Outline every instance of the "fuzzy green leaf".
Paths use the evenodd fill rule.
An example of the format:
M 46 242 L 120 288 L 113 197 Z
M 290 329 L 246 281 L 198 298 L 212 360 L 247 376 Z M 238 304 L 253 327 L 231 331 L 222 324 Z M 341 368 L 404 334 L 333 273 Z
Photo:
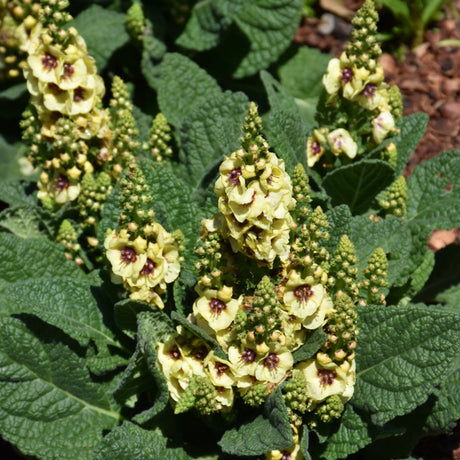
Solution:
M 386 253 L 388 260 L 388 282 L 390 286 L 394 284 L 400 285 L 404 281 L 401 277 L 410 253 L 411 245 L 411 235 L 405 221 L 394 216 L 390 216 L 386 219 L 375 222 L 364 216 L 354 218 L 350 222 L 350 228 L 348 236 L 355 246 L 359 262 L 359 267 L 362 271 L 367 265 L 370 255 L 374 252 L 377 247 L 381 247 Z
M 226 25 L 232 20 L 228 16 L 226 19 L 218 8 L 219 2 L 211 0 L 204 0 L 196 4 L 193 9 L 192 14 L 183 32 L 175 42 L 180 46 L 198 51 L 203 51 L 211 49 L 219 44 L 221 33 Z
M 268 72 L 262 71 L 261 77 L 268 95 L 271 108 L 268 118 L 268 122 L 265 130 L 268 143 L 277 154 L 281 158 L 285 161 L 288 173 L 292 171 L 299 162 L 306 167 L 306 138 L 307 132 L 301 117 L 300 112 L 293 99 L 279 83 Z
M 397 125 L 400 129 L 400 133 L 394 137 L 391 138 L 391 142 L 393 142 L 397 148 L 397 160 L 395 170 L 395 177 L 400 176 L 403 172 L 406 165 L 410 157 L 421 140 L 426 130 L 429 117 L 426 113 L 415 113 L 404 117 Z
M 118 346 L 118 342 L 114 340 L 113 333 L 104 325 L 103 316 L 87 281 L 77 281 L 61 275 L 60 277 L 48 278 L 37 278 L 26 280 L 22 280 L 3 286 L 1 290 L 3 304 L 0 316 L 23 313 L 33 314 L 52 325 L 57 326 L 82 345 L 87 345 L 90 339 L 94 340 L 97 344 Z M 48 264 L 52 264 L 48 258 Z
M 22 180 L 20 181 L 0 181 L 0 200 L 12 206 L 29 205 L 37 205 L 37 199 L 34 193 L 36 189 L 36 185 L 31 182 Z
M 304 343 L 300 348 L 293 352 L 294 363 L 307 359 L 311 358 L 321 347 L 327 341 L 328 336 L 321 328 L 317 328 L 319 329 L 314 330 L 310 336 L 306 339 Z
M 245 0 L 244 5 L 236 14 L 235 23 L 249 40 L 249 50 L 233 74 L 236 79 L 252 75 L 261 70 L 266 68 L 277 60 L 281 53 L 285 51 L 291 43 L 296 29 L 300 23 L 302 2 L 298 0 L 259 0 L 251 1 Z
M 325 242 L 325 246 L 329 253 L 333 254 L 339 243 L 342 236 L 349 233 L 350 223 L 352 219 L 352 215 L 347 205 L 341 205 L 333 208 L 326 213 L 328 220 L 330 226 L 328 231 L 329 235 L 329 239 Z
M 216 340 L 207 334 L 207 332 L 203 329 L 194 324 L 190 323 L 185 317 L 174 311 L 173 311 L 171 316 L 173 320 L 184 327 L 189 331 L 213 347 L 214 354 L 222 359 L 227 360 L 228 358 Z
M 186 57 L 182 55 L 174 53 L 166 54 L 161 65 L 161 77 L 158 88 L 158 101 L 160 109 L 170 124 L 176 126 L 180 126 L 187 115 L 196 107 L 220 95 L 221 91 L 217 83 L 206 71 L 202 69 L 195 63 Z
M 437 156 L 418 165 L 411 176 L 407 179 L 408 191 L 407 212 L 406 219 L 412 225 L 416 224 L 428 229 L 449 229 L 460 226 L 460 151 L 454 150 L 448 152 L 444 152 Z
M 147 185 L 150 187 L 150 192 L 152 197 L 157 220 L 170 232 L 180 229 L 184 236 L 186 250 L 184 254 L 185 261 L 183 266 L 190 271 L 193 270 L 194 256 L 193 250 L 200 233 L 201 225 L 201 221 L 203 217 L 202 211 L 192 198 L 190 188 L 179 179 L 173 172 L 169 164 L 153 164 L 147 161 L 139 163 L 145 176 Z
M 444 291 L 440 293 L 435 297 L 435 301 L 441 303 L 445 304 L 448 308 L 456 308 L 460 309 L 460 283 L 452 286 Z
M 369 306 L 358 309 L 359 315 L 360 333 L 357 351 L 357 380 L 352 405 L 371 413 L 372 422 L 381 425 L 396 417 L 407 413 L 424 403 L 437 385 L 444 381 L 453 360 L 457 355 L 460 347 L 460 315 L 443 311 L 441 307 L 417 305 L 409 305 L 404 308 Z
M 440 388 L 435 392 L 437 399 L 434 407 L 426 421 L 425 430 L 433 432 L 448 432 L 454 429 L 460 417 L 460 393 L 458 390 L 460 386 L 460 363 L 457 357 L 456 365 L 448 376 L 445 381 L 441 383 Z
M 23 143 L 17 142 L 13 144 L 8 143 L 6 139 L 0 134 L 0 159 L 2 166 L 0 173 L 0 180 L 4 181 L 6 180 L 10 181 L 14 179 L 18 179 L 24 177 L 20 170 L 20 166 L 18 160 L 23 157 L 28 148 Z
M 333 170 L 324 177 L 323 186 L 331 197 L 333 206 L 344 204 L 348 205 L 353 215 L 364 213 L 371 205 L 376 195 L 392 183 L 394 178 L 394 169 L 386 162 L 380 160 L 370 159 L 366 159 Z
M 76 28 L 86 41 L 89 54 L 96 59 L 97 66 L 100 73 L 104 69 L 113 53 L 129 41 L 129 36 L 125 28 L 125 14 L 111 10 L 105 9 L 98 5 L 92 5 L 77 16 L 71 25 Z
M 159 342 L 164 342 L 170 334 L 175 332 L 169 320 L 163 312 L 140 312 L 138 315 L 138 348 L 144 357 L 149 372 L 152 376 L 154 380 L 156 389 L 155 401 L 152 407 L 136 415 L 133 420 L 139 423 L 145 423 L 165 409 L 169 399 L 169 392 L 165 378 L 157 365 L 157 354 L 156 347 Z
M 286 89 L 289 94 L 294 97 L 297 105 L 307 126 L 307 132 L 315 123 L 315 116 L 317 104 L 322 87 L 322 78 L 326 71 L 331 56 L 323 53 L 316 49 L 303 46 L 298 49 L 296 54 L 279 68 L 278 73 L 282 86 Z
M 82 270 L 72 261 L 67 260 L 60 245 L 43 239 L 37 240 L 24 239 L 12 234 L 0 233 L 0 251 L 3 255 L 2 262 L 0 266 L 0 279 L 10 283 L 18 281 L 28 281 L 39 278 L 54 280 L 60 277 L 66 277 L 73 278 L 75 282 L 79 280 L 84 281 L 86 277 Z
M 105 430 L 110 430 L 119 423 L 121 416 L 112 406 L 111 399 L 105 391 L 105 385 L 101 383 L 96 384 L 91 381 L 83 359 L 74 351 L 76 345 L 58 329 L 28 315 L 21 318 L 3 318 L 0 330 L 0 365 L 2 369 L 0 377 L 0 429 L 3 438 L 16 445 L 23 454 L 36 456 L 43 459 L 90 459 L 92 451 L 99 443 Z
M 106 436 L 103 439 L 100 446 L 94 454 L 94 460 L 184 460 L 191 459 L 182 448 L 169 446 L 170 441 L 164 436 L 159 428 L 152 430 L 147 430 L 126 420 L 121 426 L 115 428 Z
M 219 443 L 223 451 L 230 454 L 243 456 L 256 455 L 263 455 L 271 450 L 280 449 L 285 449 L 293 444 L 292 431 L 289 424 L 289 419 L 280 388 L 270 394 L 265 403 L 264 408 L 264 414 L 257 417 L 252 421 L 244 424 L 237 428 L 227 431 L 223 436 Z
M 193 188 L 207 188 L 211 179 L 214 179 L 217 170 L 225 155 L 229 155 L 241 146 L 240 141 L 243 133 L 241 128 L 247 115 L 249 104 L 247 97 L 242 93 L 235 93 L 225 92 L 218 96 L 205 101 L 194 110 L 184 119 L 180 134 L 182 153 L 180 157 L 187 167 L 189 182 Z
M 22 206 L 20 207 L 8 208 L 0 213 L 0 227 L 24 239 L 43 238 L 46 236 L 42 233 L 39 228 L 41 222 L 37 207 L 29 206 Z

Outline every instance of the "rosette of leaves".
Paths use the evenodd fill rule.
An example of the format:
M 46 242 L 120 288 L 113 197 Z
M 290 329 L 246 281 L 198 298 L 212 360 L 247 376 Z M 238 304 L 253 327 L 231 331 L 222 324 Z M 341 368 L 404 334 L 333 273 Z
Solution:
M 307 458 L 338 459 L 356 454 L 364 458 L 416 458 L 415 444 L 425 436 L 451 432 L 460 416 L 458 393 L 459 370 L 458 249 L 451 245 L 435 255 L 426 248 L 432 229 L 460 227 L 460 152 L 444 152 L 416 167 L 402 193 L 393 187 L 426 128 L 426 115 L 416 113 L 397 122 L 398 131 L 364 156 L 327 172 L 307 168 L 306 141 L 315 126 L 316 107 L 329 57 L 303 47 L 272 66 L 273 74 L 262 73 L 263 87 L 245 87 L 246 93 L 221 89 L 233 87 L 206 62 L 206 53 L 198 52 L 200 66 L 173 45 L 165 30 L 163 37 L 158 7 L 145 8 L 152 25 L 144 35 L 163 41 L 163 52 L 147 58 L 155 68 L 155 90 L 139 69 L 141 57 L 125 29 L 125 11 L 114 1 L 108 9 L 82 2 L 73 5 L 74 26 L 86 40 L 89 54 L 95 57 L 99 71 L 116 74 L 134 86 L 133 108 L 142 148 L 133 153 L 145 177 L 157 219 L 166 230 L 180 229 L 184 236 L 184 261 L 178 278 L 167 288 L 164 311 L 153 310 L 147 303 L 118 299 L 118 288 L 110 283 L 106 263 L 91 252 L 79 254 L 86 263 L 78 266 L 64 255 L 69 249 L 55 240 L 63 219 L 69 219 L 77 230 L 81 223 L 74 209 L 45 210 L 37 199 L 37 175 L 16 162 L 28 150 L 19 138 L 20 112 L 25 108 L 24 85 L 2 86 L 0 112 L 2 118 L 0 196 L 5 208 L 0 214 L 0 242 L 4 256 L 0 269 L 1 321 L 0 430 L 4 439 L 15 445 L 22 454 L 42 458 L 172 458 L 179 459 L 259 457 L 270 451 L 273 458 L 284 451 Z M 355 349 L 356 377 L 355 391 L 340 417 L 322 426 L 321 417 L 338 413 L 339 403 L 332 399 L 317 414 L 319 422 L 293 431 L 290 416 L 293 409 L 282 396 L 292 389 L 279 386 L 257 408 L 239 403 L 234 414 L 199 416 L 194 410 L 176 415 L 170 405 L 167 383 L 156 364 L 157 350 L 152 344 L 166 341 L 179 324 L 208 345 L 213 355 L 225 361 L 218 339 L 187 321 L 197 295 L 194 288 L 201 276 L 194 270 L 199 259 L 194 249 L 203 221 L 218 212 L 213 188 L 221 161 L 238 148 L 250 101 L 259 93 L 264 137 L 292 179 L 296 164 L 302 163 L 308 175 L 312 210 L 320 206 L 327 217 L 329 239 L 322 241 L 331 265 L 341 263 L 343 272 L 360 290 L 371 277 L 371 257 L 379 247 L 387 259 L 387 286 L 381 286 L 387 304 L 355 306 L 359 333 Z M 152 118 L 161 110 L 171 127 L 173 155 L 166 162 L 153 164 L 148 142 Z M 103 242 L 107 228 L 115 228 L 120 210 L 118 186 L 114 187 L 98 220 L 97 239 Z M 269 274 L 255 262 L 239 266 L 254 293 L 259 280 L 252 278 L 252 273 Z M 242 37 L 233 22 L 215 50 Z M 355 256 L 342 256 L 344 233 L 355 248 Z M 386 151 L 391 142 L 397 148 L 396 162 L 390 163 Z M 300 417 L 304 402 L 294 395 Z M 366 290 L 357 293 L 356 302 L 368 297 Z M 322 337 L 312 351 L 303 350 L 311 356 L 318 351 Z M 340 286 L 350 298 L 357 291 Z M 290 449 L 297 435 L 299 450 Z M 406 209 L 402 216 L 387 210 Z M 235 70 L 234 59 L 227 65 Z M 145 48 L 155 49 L 151 41 Z

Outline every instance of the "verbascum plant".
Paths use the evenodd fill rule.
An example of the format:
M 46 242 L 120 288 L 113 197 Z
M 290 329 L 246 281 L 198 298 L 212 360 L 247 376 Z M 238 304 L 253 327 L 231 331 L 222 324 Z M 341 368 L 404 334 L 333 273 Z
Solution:
M 340 57 L 331 59 L 322 81 L 325 93 L 320 102 L 316 118 L 319 123 L 307 140 L 307 160 L 309 168 L 319 164 L 330 169 L 338 159 L 345 164 L 370 150 L 371 147 L 380 145 L 386 137 L 399 132 L 394 122 L 402 117 L 402 104 L 399 90 L 396 86 L 390 87 L 384 80 L 383 66 L 378 62 L 381 53 L 381 49 L 376 39 L 378 16 L 373 0 L 366 0 L 352 21 L 354 28 L 345 50 Z
M 111 262 L 112 281 L 117 284 L 122 284 L 132 299 L 144 301 L 162 309 L 164 305 L 161 297 L 166 291 L 166 285 L 172 282 L 178 277 L 180 270 L 179 235 L 174 236 L 167 232 L 154 218 L 152 207 L 152 200 L 148 192 L 143 175 L 135 162 L 131 162 L 125 177 L 120 182 L 122 210 L 118 222 L 117 228 L 108 232 L 104 244 L 107 259 Z

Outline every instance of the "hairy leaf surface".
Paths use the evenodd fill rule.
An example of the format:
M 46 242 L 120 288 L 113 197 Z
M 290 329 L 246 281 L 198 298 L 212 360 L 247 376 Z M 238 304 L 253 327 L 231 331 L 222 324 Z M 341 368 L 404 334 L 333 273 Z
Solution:
M 353 398 L 351 402 L 354 406 L 370 412 L 372 421 L 377 424 L 382 424 L 400 415 L 408 413 L 424 402 L 434 390 L 435 386 L 443 381 L 453 360 L 457 355 L 460 345 L 460 316 L 449 312 L 444 312 L 440 307 L 417 305 L 409 305 L 403 308 L 390 306 L 385 308 L 373 306 L 359 308 L 359 316 L 360 332 L 357 351 L 357 381 Z
M 28 315 L 21 320 L 16 318 L 3 318 L 0 330 L 0 359 L 2 371 L 0 377 L 0 430 L 5 439 L 17 445 L 24 454 L 46 459 L 89 459 L 92 451 L 99 443 L 104 431 L 112 429 L 120 421 L 120 415 L 112 406 L 111 400 L 102 383 L 96 384 L 91 381 L 83 359 L 74 350 L 75 344 L 58 329 Z

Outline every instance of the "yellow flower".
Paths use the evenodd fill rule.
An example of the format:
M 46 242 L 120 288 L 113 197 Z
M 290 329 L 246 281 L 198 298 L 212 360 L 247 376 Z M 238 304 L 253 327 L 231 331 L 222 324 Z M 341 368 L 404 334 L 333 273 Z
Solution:
M 133 287 L 125 283 L 125 289 L 129 292 L 129 296 L 131 299 L 149 303 L 150 304 L 155 306 L 160 309 L 160 310 L 164 308 L 164 304 L 160 295 L 152 288 L 143 287 L 139 288 Z
M 293 445 L 286 449 L 282 450 L 275 450 L 270 452 L 265 455 L 265 460 L 303 460 L 304 457 L 301 451 L 301 447 L 299 442 L 295 442 Z
M 306 151 L 307 155 L 307 163 L 309 168 L 312 168 L 319 160 L 323 155 L 325 151 L 318 139 L 314 135 L 307 138 L 307 147 Z
M 378 116 L 372 120 L 373 129 L 372 132 L 374 140 L 377 144 L 382 143 L 387 134 L 393 131 L 395 127 L 394 120 L 390 111 L 389 110 L 380 112 Z
M 145 252 L 147 242 L 143 238 L 139 237 L 133 241 L 129 239 L 128 231 L 122 230 L 118 233 L 114 231 L 106 237 L 104 244 L 107 259 L 111 262 L 112 268 L 112 272 L 116 275 L 120 276 L 123 280 L 131 285 L 135 285 L 139 277 L 141 271 L 146 262 L 147 256 Z
M 60 205 L 62 205 L 77 198 L 80 192 L 80 185 L 78 181 L 67 176 L 65 172 L 60 173 L 58 172 L 54 180 L 50 180 L 45 184 L 40 180 L 37 185 L 39 190 L 37 196 L 42 201 L 49 198 L 54 202 Z
M 352 159 L 356 156 L 357 152 L 357 145 L 350 135 L 348 131 L 342 128 L 338 128 L 327 135 L 327 141 L 330 147 L 333 154 L 337 156 L 341 153 L 345 153 L 348 157 Z
M 326 315 L 333 310 L 333 304 L 332 300 L 329 295 L 325 294 L 317 310 L 311 315 L 303 319 L 302 324 L 304 328 L 312 330 L 323 326 L 325 322 Z
M 321 357 L 319 353 L 316 358 L 312 358 L 301 362 L 296 367 L 303 372 L 307 383 L 307 395 L 315 402 L 319 402 L 324 400 L 331 395 L 343 395 L 347 388 L 347 372 L 340 366 L 331 361 L 327 363 L 325 359 L 320 362 Z
M 228 357 L 230 362 L 235 370 L 236 374 L 241 378 L 248 376 L 254 376 L 257 363 L 257 354 L 256 350 L 248 346 L 243 345 L 239 347 L 233 345 L 228 348 Z M 239 381 L 236 386 L 241 386 Z M 242 386 L 246 386 L 245 382 Z
M 217 387 L 230 388 L 235 384 L 236 380 L 232 364 L 228 361 L 219 358 L 211 351 L 206 357 L 204 361 L 204 368 L 212 383 Z
M 324 287 L 320 284 L 311 276 L 307 276 L 306 278 L 302 278 L 298 272 L 292 269 L 286 284 L 286 289 L 283 297 L 283 301 L 289 314 L 293 315 L 302 320 L 303 320 L 315 314 L 319 308 L 322 302 L 324 294 Z
M 238 299 L 229 298 L 227 294 L 213 289 L 207 289 L 194 303 L 193 308 L 193 312 L 196 317 L 203 318 L 214 331 L 224 330 L 229 327 L 235 318 L 242 301 L 242 296 Z
M 257 362 L 254 374 L 257 380 L 264 382 L 278 383 L 282 381 L 285 377 L 287 373 L 292 367 L 294 363 L 291 352 L 287 348 L 279 347 L 278 349 L 268 352 L 268 354 Z
M 340 78 L 341 76 L 341 64 L 339 58 L 332 58 L 328 64 L 327 71 L 322 80 L 324 86 L 328 94 L 332 95 L 332 96 L 337 94 L 342 86 Z

